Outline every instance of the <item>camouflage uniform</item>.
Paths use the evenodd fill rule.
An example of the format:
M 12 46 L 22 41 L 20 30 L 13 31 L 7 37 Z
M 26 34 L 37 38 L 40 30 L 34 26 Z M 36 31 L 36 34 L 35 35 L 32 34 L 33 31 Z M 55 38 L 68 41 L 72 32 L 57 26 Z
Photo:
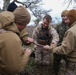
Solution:
M 40 45 L 36 45 L 35 50 L 35 57 L 36 67 L 35 71 L 36 69 L 35 73 L 36 71 L 36 75 L 49 75 L 50 73 L 48 72 L 51 72 L 51 67 L 52 69 L 51 64 L 52 59 L 51 58 L 52 54 L 48 51 L 50 50 L 44 50 L 43 46 L 42 45 L 51 45 L 51 43 L 53 43 L 57 44 L 57 43 L 59 39 L 58 35 L 56 31 L 53 27 L 49 25 L 50 26 L 46 29 L 43 29 L 41 24 L 40 26 L 39 24 L 38 28 L 37 26 L 33 33 L 34 42 L 38 44 L 40 44 Z
M 58 46 L 60 46 L 63 40 L 64 35 L 68 28 L 66 24 L 63 22 L 57 26 L 56 29 L 59 35 L 59 39 Z M 54 54 L 53 69 L 55 74 L 58 75 L 58 74 L 60 67 L 60 62 L 62 58 L 66 60 L 66 56 L 62 55 Z
M 76 62 L 69 62 L 68 60 L 67 64 L 67 68 L 65 74 L 66 75 L 76 75 Z

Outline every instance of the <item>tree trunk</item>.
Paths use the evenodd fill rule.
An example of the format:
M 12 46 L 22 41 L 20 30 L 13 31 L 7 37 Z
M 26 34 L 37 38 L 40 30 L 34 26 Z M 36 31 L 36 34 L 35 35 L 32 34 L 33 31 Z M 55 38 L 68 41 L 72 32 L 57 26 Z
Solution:
M 8 5 L 10 2 L 10 0 L 4 0 L 4 5 L 3 3 L 4 7 L 3 5 L 3 11 L 6 10 L 7 10 Z

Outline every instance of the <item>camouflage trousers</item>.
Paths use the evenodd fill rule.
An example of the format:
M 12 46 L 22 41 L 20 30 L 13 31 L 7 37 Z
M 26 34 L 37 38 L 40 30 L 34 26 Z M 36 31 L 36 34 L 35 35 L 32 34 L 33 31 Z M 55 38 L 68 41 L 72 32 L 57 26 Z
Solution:
M 51 61 L 51 54 L 49 50 L 45 50 L 43 47 L 37 47 L 35 51 L 35 62 L 38 64 L 49 65 Z
M 67 56 L 63 55 L 54 54 L 53 67 L 53 72 L 55 75 L 59 75 L 58 74 L 61 70 L 65 69 L 66 63 L 66 57 Z
M 36 64 L 35 69 L 35 75 L 52 75 L 52 66 L 50 65 L 45 65 L 39 64 L 41 65 Z
M 67 69 L 63 70 L 62 71 L 59 75 L 76 75 L 76 62 L 67 62 L 66 68 Z
M 42 47 L 37 47 L 35 51 L 35 61 L 36 65 L 35 70 L 35 75 L 51 75 L 52 67 L 52 58 L 53 60 L 52 56 L 53 56 L 47 49 L 47 51 Z
M 65 75 L 76 75 L 76 62 L 67 62 L 67 70 Z

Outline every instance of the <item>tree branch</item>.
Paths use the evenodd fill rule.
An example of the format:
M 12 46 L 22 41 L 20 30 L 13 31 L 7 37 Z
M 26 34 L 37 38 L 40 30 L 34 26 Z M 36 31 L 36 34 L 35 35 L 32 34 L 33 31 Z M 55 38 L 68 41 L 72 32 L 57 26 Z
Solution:
M 72 2 L 72 0 L 70 0 L 68 5 L 66 9 L 67 9 Z
M 26 6 L 27 9 L 27 5 L 22 2 L 18 1 L 19 0 L 15 0 L 13 1 L 21 4 L 25 6 Z

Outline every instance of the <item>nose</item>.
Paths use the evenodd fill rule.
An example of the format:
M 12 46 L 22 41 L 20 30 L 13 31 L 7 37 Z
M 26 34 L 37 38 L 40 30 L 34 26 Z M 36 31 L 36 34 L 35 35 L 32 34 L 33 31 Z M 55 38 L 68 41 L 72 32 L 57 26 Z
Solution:
M 65 21 L 64 19 L 65 23 L 67 23 L 66 19 Z
M 47 24 L 44 24 L 44 26 L 47 26 Z

